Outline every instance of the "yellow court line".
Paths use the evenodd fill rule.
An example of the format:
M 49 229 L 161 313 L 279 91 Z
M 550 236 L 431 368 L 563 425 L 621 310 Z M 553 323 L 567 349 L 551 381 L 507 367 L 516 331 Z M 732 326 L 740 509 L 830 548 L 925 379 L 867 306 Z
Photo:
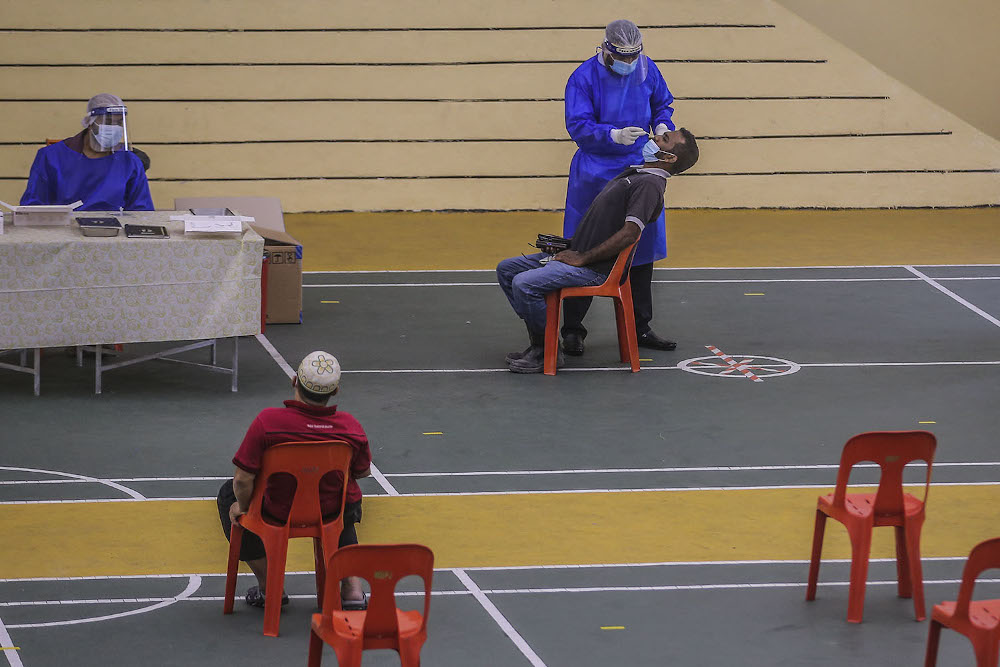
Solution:
M 938 422 L 934 421 L 918 421 L 918 424 L 935 424 Z
M 341 302 L 338 300 L 321 300 L 320 303 L 323 304 L 338 304 Z
M 624 630 L 626 626 L 601 626 L 600 629 L 603 630 Z
M 423 432 L 422 435 L 443 435 L 443 432 Z
M 460 496 L 375 496 L 364 499 L 364 520 L 357 533 L 363 543 L 417 542 L 432 547 L 438 567 L 456 567 L 680 561 L 783 560 L 808 558 L 818 489 L 753 489 Z M 219 524 L 216 502 L 200 500 L 16 505 L 0 506 L 0 522 L 5 528 L 4 548 L 0 552 L 0 572 L 6 578 L 143 574 L 220 573 L 225 571 L 227 545 Z M 1000 486 L 953 486 L 931 488 L 921 553 L 926 556 L 966 556 L 973 545 L 996 534 L 996 507 L 1000 506 Z M 294 540 L 289 552 L 288 570 L 308 570 L 313 566 L 310 541 Z M 833 523 L 827 531 L 826 558 L 847 558 L 850 552 L 844 531 Z M 893 556 L 892 531 L 877 530 L 872 556 Z M 531 517 L 531 521 L 498 521 L 498 517 Z

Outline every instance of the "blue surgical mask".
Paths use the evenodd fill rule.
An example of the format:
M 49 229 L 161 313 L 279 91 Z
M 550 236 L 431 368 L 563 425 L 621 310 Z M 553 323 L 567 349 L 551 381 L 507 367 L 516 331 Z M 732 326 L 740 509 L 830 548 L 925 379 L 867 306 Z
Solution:
M 97 144 L 105 151 L 110 150 L 122 142 L 124 134 L 123 127 L 118 125 L 107 125 L 95 123 L 96 131 L 93 135 Z
M 611 69 L 616 73 L 623 76 L 626 76 L 632 73 L 636 68 L 638 64 L 638 58 L 629 63 L 612 58 L 612 62 Z
M 655 162 L 660 159 L 656 156 L 661 150 L 651 138 L 642 148 L 643 157 L 645 162 Z

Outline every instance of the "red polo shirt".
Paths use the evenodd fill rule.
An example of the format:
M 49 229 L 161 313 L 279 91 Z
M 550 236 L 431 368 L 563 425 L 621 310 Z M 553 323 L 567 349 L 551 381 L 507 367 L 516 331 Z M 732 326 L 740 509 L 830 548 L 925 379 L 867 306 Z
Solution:
M 259 474 L 263 452 L 267 448 L 280 443 L 302 441 L 342 440 L 348 442 L 354 449 L 350 468 L 352 473 L 349 479 L 346 499 L 348 503 L 360 502 L 363 494 L 353 476 L 368 470 L 371 464 L 371 455 L 366 434 L 358 421 L 350 414 L 337 411 L 337 406 L 314 406 L 293 400 L 285 400 L 283 408 L 268 408 L 259 413 L 250 426 L 244 439 L 233 459 L 233 463 L 240 468 L 255 475 Z M 284 521 L 290 512 L 295 486 L 292 476 L 279 474 L 270 477 L 263 501 L 263 509 L 275 518 Z M 320 484 L 320 500 L 324 515 L 339 512 L 341 481 L 338 473 L 330 473 L 323 477 Z

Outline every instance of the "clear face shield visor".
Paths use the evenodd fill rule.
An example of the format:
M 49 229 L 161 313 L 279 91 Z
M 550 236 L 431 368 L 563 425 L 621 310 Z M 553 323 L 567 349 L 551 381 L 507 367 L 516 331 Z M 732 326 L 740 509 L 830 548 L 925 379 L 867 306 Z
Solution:
M 648 61 L 641 44 L 636 47 L 620 47 L 604 40 L 597 50 L 606 66 L 610 59 L 610 66 L 613 71 L 623 77 L 631 77 L 634 73 L 640 82 L 644 81 L 648 72 Z
M 114 152 L 124 150 L 130 150 L 129 138 L 127 126 L 127 108 L 122 105 L 96 108 L 89 112 L 82 122 L 87 131 L 88 138 L 91 142 L 92 147 L 101 152 Z

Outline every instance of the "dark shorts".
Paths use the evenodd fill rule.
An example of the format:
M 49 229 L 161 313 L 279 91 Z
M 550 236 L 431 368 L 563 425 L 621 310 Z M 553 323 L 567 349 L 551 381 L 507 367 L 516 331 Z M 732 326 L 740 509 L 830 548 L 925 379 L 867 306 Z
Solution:
M 354 523 L 361 523 L 362 514 L 361 501 L 346 504 L 344 514 L 344 526 L 339 541 L 339 547 L 358 544 Z M 229 516 L 229 509 L 236 500 L 232 485 L 232 480 L 227 480 L 221 486 L 218 496 L 218 509 L 223 531 L 228 541 L 231 531 L 231 524 Z M 240 551 L 240 560 L 244 562 L 264 558 L 266 554 L 263 542 L 258 536 L 248 530 L 244 530 Z

